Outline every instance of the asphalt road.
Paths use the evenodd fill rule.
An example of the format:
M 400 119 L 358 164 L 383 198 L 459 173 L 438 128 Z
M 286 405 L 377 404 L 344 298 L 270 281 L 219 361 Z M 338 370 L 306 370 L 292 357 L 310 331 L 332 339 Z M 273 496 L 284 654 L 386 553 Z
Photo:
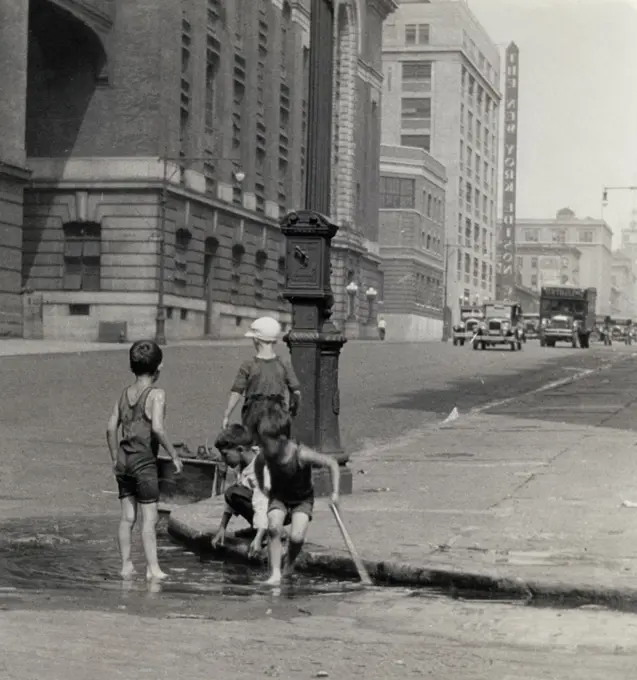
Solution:
M 113 483 L 104 433 L 109 412 L 130 377 L 125 352 L 70 354 L 3 358 L 0 368 L 0 380 L 4 395 L 3 417 L 0 426 L 4 449 L 0 485 L 0 514 L 15 517 L 84 513 L 102 514 L 113 508 Z M 544 349 L 529 341 L 521 353 L 504 350 L 476 351 L 441 343 L 403 344 L 370 342 L 346 344 L 340 366 L 342 444 L 353 454 L 352 465 L 356 464 L 355 452 L 370 444 L 386 441 L 444 418 L 455 406 L 462 412 L 495 401 L 521 395 L 546 384 L 633 354 L 633 348 L 596 346 L 588 351 L 569 348 Z M 210 443 L 218 432 L 229 389 L 240 361 L 250 355 L 249 347 L 188 347 L 168 349 L 161 383 L 168 391 L 168 427 L 172 441 L 186 441 L 192 449 L 207 439 Z
M 359 678 L 367 680 L 399 680 L 425 677 L 434 680 L 628 680 L 634 677 L 637 658 L 637 618 L 632 615 L 595 611 L 535 610 L 510 604 L 478 603 L 422 598 L 385 590 L 361 595 L 317 597 L 300 605 L 294 600 L 272 598 L 248 602 L 234 608 L 202 597 L 191 613 L 165 619 L 131 612 L 132 605 L 121 604 L 119 612 L 52 609 L 44 604 L 36 612 L 27 610 L 0 611 L 0 676 L 6 680 L 136 680 L 140 678 L 206 680 L 211 678 L 304 680 L 312 678 Z
M 75 550 L 74 540 L 92 545 L 84 561 L 94 566 L 93 580 L 115 569 L 114 542 L 106 529 L 118 507 L 103 433 L 109 410 L 129 377 L 124 352 L 4 358 L 0 366 L 0 377 L 4 390 L 2 467 L 0 473 L 0 516 L 11 522 L 0 535 L 0 550 L 11 534 L 14 579 L 25 578 L 21 564 L 32 555 L 31 571 L 56 560 L 57 581 L 73 582 L 72 568 L 84 579 L 76 593 L 47 590 L 47 571 L 37 572 L 39 585 L 24 593 L 0 588 L 0 677 L 10 680 L 85 680 L 189 677 L 275 678 L 358 677 L 379 680 L 424 676 L 438 680 L 626 679 L 633 677 L 637 659 L 637 620 L 633 615 L 602 611 L 536 610 L 514 603 L 452 601 L 437 595 L 390 590 L 312 593 L 296 598 L 263 594 L 246 585 L 242 597 L 206 592 L 197 576 L 204 569 L 195 556 L 181 553 L 166 562 L 179 575 L 189 593 L 104 590 L 88 598 L 92 582 L 76 559 L 55 560 Z M 523 352 L 495 351 L 480 352 L 439 344 L 353 343 L 345 348 L 341 365 L 342 435 L 349 451 L 440 421 L 455 407 L 462 411 L 517 397 L 491 410 L 496 413 L 634 429 L 633 406 L 636 398 L 637 368 L 632 348 L 545 349 L 528 342 Z M 239 361 L 249 353 L 248 348 L 170 348 L 162 381 L 169 395 L 171 437 L 194 445 L 217 432 L 228 389 Z M 52 528 L 66 516 L 86 526 L 71 530 L 69 545 L 62 544 Z M 529 394 L 542 386 L 601 367 L 606 370 L 544 392 Z M 34 544 L 27 542 L 41 531 L 45 537 Z

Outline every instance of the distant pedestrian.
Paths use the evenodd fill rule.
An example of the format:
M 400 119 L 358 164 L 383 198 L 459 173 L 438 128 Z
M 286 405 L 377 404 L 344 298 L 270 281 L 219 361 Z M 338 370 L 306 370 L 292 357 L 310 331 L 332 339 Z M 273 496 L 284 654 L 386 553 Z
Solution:
M 235 423 L 222 431 L 215 442 L 215 446 L 219 451 L 228 467 L 238 471 L 237 482 L 225 490 L 225 507 L 218 530 L 212 540 L 212 548 L 224 543 L 226 529 L 232 517 L 238 515 L 242 517 L 257 531 L 249 549 L 249 556 L 257 555 L 261 548 L 268 526 L 267 510 L 268 506 L 268 498 L 258 485 L 255 470 L 255 459 L 259 451 L 258 447 L 252 447 L 252 438 L 245 426 Z M 266 493 L 269 488 L 269 479 L 266 474 L 264 481 Z
M 334 458 L 320 454 L 297 442 L 291 440 L 291 422 L 288 412 L 278 404 L 271 403 L 262 408 L 256 428 L 256 435 L 261 451 L 255 462 L 255 472 L 259 486 L 265 492 L 265 471 L 269 473 L 270 480 L 268 514 L 270 576 L 266 584 L 278 585 L 282 578 L 282 531 L 287 518 L 291 518 L 291 526 L 288 537 L 288 547 L 286 575 L 293 573 L 295 562 L 303 546 L 309 523 L 312 518 L 314 502 L 314 490 L 312 478 L 312 466 L 329 468 L 332 482 L 332 503 L 338 504 L 340 484 L 340 473 L 338 464 Z
M 107 427 L 107 440 L 118 486 L 121 503 L 121 516 L 118 536 L 122 562 L 121 575 L 126 578 L 132 576 L 135 571 L 131 558 L 131 539 L 139 504 L 142 516 L 142 541 L 147 564 L 146 575 L 147 579 L 161 579 L 167 577 L 158 565 L 156 538 L 156 528 L 158 516 L 159 485 L 157 459 L 159 447 L 163 447 L 172 458 L 176 473 L 181 473 L 183 465 L 165 431 L 164 424 L 166 401 L 164 390 L 155 386 L 163 365 L 163 351 L 154 341 L 137 341 L 131 347 L 129 353 L 130 368 L 135 377 L 134 383 L 126 388 L 115 405 Z M 121 428 L 121 437 L 118 442 L 118 434 Z
M 385 319 L 381 316 L 378 320 L 377 324 L 379 336 L 379 337 L 382 342 L 385 338 L 386 334 L 386 323 Z
M 256 355 L 242 364 L 234 381 L 222 425 L 224 429 L 228 426 L 230 417 L 243 396 L 244 401 L 241 412 L 242 424 L 254 435 L 255 425 L 259 419 L 259 412 L 267 403 L 276 402 L 288 409 L 292 417 L 297 414 L 301 399 L 300 384 L 292 367 L 288 362 L 283 362 L 273 349 L 281 334 L 281 326 L 276 319 L 266 316 L 254 321 L 246 336 L 253 339 Z

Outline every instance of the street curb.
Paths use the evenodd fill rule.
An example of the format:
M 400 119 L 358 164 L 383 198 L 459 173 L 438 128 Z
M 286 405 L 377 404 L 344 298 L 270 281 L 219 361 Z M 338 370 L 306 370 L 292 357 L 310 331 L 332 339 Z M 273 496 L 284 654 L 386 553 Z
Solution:
M 389 561 L 363 560 L 365 566 L 376 585 L 441 590 L 451 597 L 462 597 L 463 591 L 471 599 L 471 594 L 489 595 L 521 600 L 527 605 L 551 603 L 574 607 L 586 605 L 599 605 L 614 609 L 628 609 L 637 606 L 637 588 L 623 588 L 602 586 L 589 583 L 568 583 L 557 580 L 525 580 L 519 577 L 499 577 L 492 574 L 441 568 L 437 569 L 413 564 Z M 263 554 L 256 558 L 247 558 L 251 534 L 248 530 L 226 538 L 225 547 L 215 552 L 209 545 L 214 532 L 198 532 L 171 515 L 168 524 L 168 531 L 171 537 L 198 554 L 224 554 L 231 560 L 259 565 L 267 565 L 267 557 Z M 336 576 L 342 579 L 357 578 L 357 572 L 350 556 L 344 551 L 332 551 L 317 545 L 307 544 L 310 548 L 302 552 L 297 563 L 298 571 Z

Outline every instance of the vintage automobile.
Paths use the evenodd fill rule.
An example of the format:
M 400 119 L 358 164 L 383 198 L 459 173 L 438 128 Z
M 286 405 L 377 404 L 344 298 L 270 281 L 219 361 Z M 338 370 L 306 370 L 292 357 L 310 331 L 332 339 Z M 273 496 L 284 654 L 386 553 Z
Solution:
M 522 320 L 524 340 L 529 339 L 535 339 L 539 338 L 540 317 L 539 313 L 524 313 L 522 316 Z
M 622 318 L 615 318 L 611 320 L 610 329 L 612 341 L 622 342 L 628 345 L 632 344 L 632 322 L 630 319 Z
M 452 332 L 453 342 L 454 346 L 458 345 L 463 346 L 466 341 L 471 341 L 476 331 L 479 324 L 484 317 L 483 310 L 477 306 L 464 306 L 460 308 L 460 322 L 453 326 Z
M 489 346 L 508 345 L 512 351 L 522 350 L 523 332 L 521 321 L 522 313 L 519 302 L 504 301 L 486 302 L 484 308 L 484 319 L 480 325 L 472 343 L 473 349 L 485 349 Z

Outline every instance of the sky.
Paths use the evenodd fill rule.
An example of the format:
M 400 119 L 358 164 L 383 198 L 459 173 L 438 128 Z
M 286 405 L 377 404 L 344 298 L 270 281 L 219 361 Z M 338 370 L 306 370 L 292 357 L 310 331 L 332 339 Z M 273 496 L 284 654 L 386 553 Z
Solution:
M 620 230 L 629 224 L 633 208 L 637 209 L 637 192 L 609 191 L 609 205 L 601 210 L 602 188 L 606 186 L 637 186 L 637 0 L 466 0 L 469 6 L 503 54 L 507 44 L 514 40 L 520 49 L 520 70 L 517 217 L 552 217 L 561 207 L 570 207 L 580 217 L 604 217 L 614 231 L 614 246 L 619 246 Z

